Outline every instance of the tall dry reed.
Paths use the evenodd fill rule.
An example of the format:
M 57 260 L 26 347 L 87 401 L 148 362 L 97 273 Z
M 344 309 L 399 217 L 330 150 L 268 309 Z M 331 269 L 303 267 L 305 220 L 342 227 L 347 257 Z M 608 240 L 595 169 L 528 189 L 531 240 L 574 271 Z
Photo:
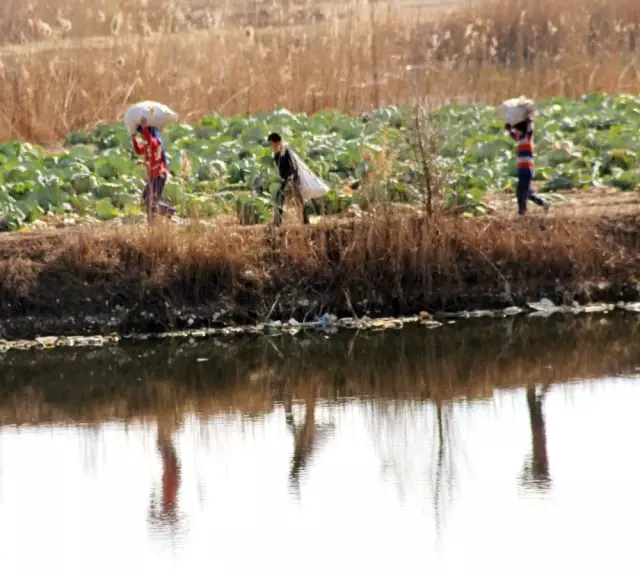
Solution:
M 637 92 L 640 87 L 640 72 L 637 49 L 640 38 L 640 4 L 634 0 L 568 0 L 562 3 L 545 0 L 512 0 L 455 5 L 451 12 L 407 9 L 403 2 L 347 3 L 338 11 L 335 3 L 322 4 L 322 15 L 310 3 L 252 3 L 243 11 L 218 2 L 203 10 L 218 10 L 219 18 L 189 25 L 189 15 L 198 12 L 192 5 L 174 5 L 180 25 L 157 20 L 141 30 L 136 15 L 154 13 L 154 0 L 145 8 L 124 2 L 131 10 L 104 30 L 88 20 L 105 2 L 85 0 L 77 10 L 59 0 L 60 17 L 70 19 L 73 33 L 51 32 L 56 39 L 29 40 L 25 45 L 4 46 L 0 51 L 0 101 L 0 140 L 16 137 L 39 141 L 56 140 L 72 130 L 117 119 L 128 104 L 143 97 L 161 100 L 176 108 L 187 121 L 212 111 L 224 114 L 242 114 L 284 106 L 292 110 L 312 112 L 329 106 L 355 113 L 381 103 L 410 104 L 416 91 L 434 102 L 479 100 L 491 102 L 522 92 L 538 98 L 555 95 L 576 96 L 590 91 Z M 5 26 L 26 27 L 22 2 L 3 3 Z M 279 16 L 277 27 L 256 19 L 264 8 L 298 14 L 296 18 Z M 256 27 L 240 25 L 244 21 L 263 25 Z

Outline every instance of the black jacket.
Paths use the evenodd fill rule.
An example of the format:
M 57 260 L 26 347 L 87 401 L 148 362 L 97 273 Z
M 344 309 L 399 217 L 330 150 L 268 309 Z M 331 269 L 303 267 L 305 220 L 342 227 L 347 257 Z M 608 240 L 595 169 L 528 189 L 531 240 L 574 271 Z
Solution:
M 294 160 L 288 148 L 284 148 L 274 155 L 274 161 L 278 167 L 281 180 L 282 178 L 283 183 L 296 174 L 296 169 Z

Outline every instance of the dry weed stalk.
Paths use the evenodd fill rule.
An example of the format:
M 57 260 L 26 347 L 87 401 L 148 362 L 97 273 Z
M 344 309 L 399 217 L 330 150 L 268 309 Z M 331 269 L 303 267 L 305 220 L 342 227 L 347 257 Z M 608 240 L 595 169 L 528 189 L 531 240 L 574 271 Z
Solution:
M 444 192 L 443 172 L 439 162 L 440 154 L 440 137 L 438 129 L 433 120 L 426 112 L 424 107 L 420 100 L 416 100 L 414 108 L 414 125 L 409 133 L 416 161 L 420 168 L 420 177 L 421 185 L 420 194 L 425 211 L 429 217 L 433 216 L 434 210 L 434 200 L 442 200 Z

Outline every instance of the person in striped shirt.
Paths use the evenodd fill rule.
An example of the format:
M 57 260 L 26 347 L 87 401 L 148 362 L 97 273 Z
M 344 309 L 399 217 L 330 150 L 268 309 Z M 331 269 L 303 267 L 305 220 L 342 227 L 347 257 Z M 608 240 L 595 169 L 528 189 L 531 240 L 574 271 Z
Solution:
M 537 194 L 531 185 L 534 174 L 534 147 L 533 138 L 534 132 L 532 118 L 527 118 L 523 121 L 514 125 L 506 124 L 505 127 L 511 136 L 517 143 L 518 175 L 517 193 L 518 209 L 519 216 L 526 214 L 527 208 L 527 201 L 530 200 L 537 205 L 543 207 L 546 212 L 549 208 L 549 204 Z

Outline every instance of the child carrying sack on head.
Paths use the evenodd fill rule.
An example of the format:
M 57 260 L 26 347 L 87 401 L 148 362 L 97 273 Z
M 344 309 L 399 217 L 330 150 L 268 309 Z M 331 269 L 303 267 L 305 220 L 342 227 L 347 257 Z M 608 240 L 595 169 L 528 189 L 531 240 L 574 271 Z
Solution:
M 148 173 L 148 181 L 144 189 L 143 196 L 149 223 L 153 223 L 156 213 L 169 217 L 175 213 L 175 208 L 161 200 L 168 175 L 168 167 L 166 155 L 159 129 L 155 127 L 138 124 L 137 131 L 142 137 L 144 143 L 140 144 L 135 135 L 132 136 L 132 142 L 135 152 L 139 155 L 145 155 Z
M 526 115 L 524 119 L 513 125 L 506 123 L 505 127 L 510 135 L 517 143 L 517 158 L 518 162 L 517 175 L 518 179 L 517 188 L 518 214 L 522 215 L 526 214 L 527 208 L 527 201 L 530 200 L 547 211 L 550 205 L 536 193 L 531 185 L 534 174 L 534 149 L 533 136 L 534 132 L 532 119 L 530 115 Z

